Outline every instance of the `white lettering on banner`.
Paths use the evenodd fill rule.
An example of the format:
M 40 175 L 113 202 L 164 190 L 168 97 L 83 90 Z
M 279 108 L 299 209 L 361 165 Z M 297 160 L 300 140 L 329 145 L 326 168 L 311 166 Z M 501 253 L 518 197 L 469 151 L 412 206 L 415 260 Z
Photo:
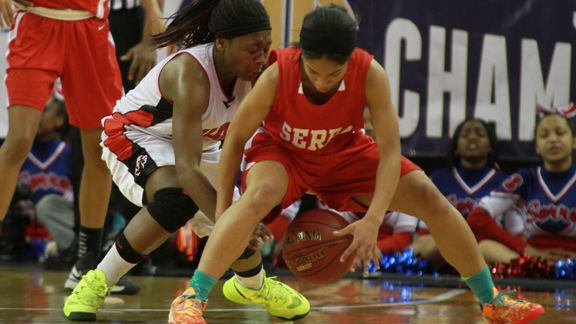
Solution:
M 450 72 L 445 71 L 446 57 L 445 51 L 446 45 L 446 29 L 438 26 L 430 26 L 430 42 L 428 86 L 428 96 L 426 124 L 426 133 L 428 137 L 442 137 L 444 104 L 444 93 L 450 93 L 450 115 L 449 120 L 450 122 L 449 133 L 452 134 L 460 121 L 466 119 L 466 100 L 468 45 L 468 32 L 455 29 L 452 33 L 451 65 Z
M 556 43 L 548 74 L 547 82 L 544 83 L 540 58 L 537 41 L 533 39 L 522 39 L 522 54 L 521 65 L 519 127 L 519 139 L 525 141 L 529 141 L 533 139 L 536 116 L 536 104 L 537 102 L 544 106 L 566 107 L 569 103 L 570 89 L 571 44 L 560 42 Z
M 450 72 L 444 70 L 446 59 L 445 29 L 440 26 L 431 26 L 430 31 L 428 91 L 428 98 L 426 108 L 426 137 L 441 137 L 447 135 L 442 133 L 444 116 L 444 93 L 450 93 L 449 133 L 453 133 L 455 126 L 465 119 L 465 107 L 467 86 L 468 35 L 466 31 L 452 30 L 451 58 L 452 62 Z M 536 115 L 536 102 L 546 106 L 563 107 L 570 103 L 571 43 L 556 42 L 546 82 L 544 80 L 537 42 L 532 39 L 522 39 L 519 119 L 513 122 L 518 123 L 518 134 L 515 134 L 520 141 L 532 141 Z M 482 118 L 495 123 L 498 138 L 504 140 L 513 140 L 510 100 L 510 85 L 506 41 L 505 36 L 486 34 L 484 38 L 477 87 L 477 96 L 473 117 Z M 417 26 L 410 19 L 398 18 L 391 21 L 386 30 L 384 66 L 390 81 L 391 99 L 399 114 L 400 137 L 405 138 L 415 134 L 420 121 L 420 93 L 407 89 L 400 89 L 402 55 L 404 50 L 404 61 L 418 61 L 422 59 L 422 36 Z M 403 106 L 399 107 L 401 94 L 403 97 Z
M 484 34 L 478 84 L 474 117 L 495 122 L 497 136 L 499 140 L 508 140 L 512 139 L 510 112 L 510 99 L 508 69 L 506 55 L 506 40 L 503 36 Z
M 315 151 L 324 147 L 337 135 L 347 133 L 351 131 L 353 127 L 351 125 L 344 129 L 343 131 L 341 127 L 335 129 L 323 130 L 315 130 L 296 128 L 291 127 L 285 122 L 284 122 L 281 133 L 279 135 L 282 139 L 301 149 L 306 149 L 311 151 Z M 330 134 L 328 138 L 326 140 L 327 134 Z
M 384 67 L 388 76 L 391 90 L 391 100 L 399 115 L 400 137 L 407 137 L 413 134 L 418 127 L 420 110 L 420 96 L 417 92 L 405 89 L 403 92 L 404 105 L 401 110 L 399 105 L 401 56 L 402 42 L 405 41 L 405 59 L 408 61 L 419 61 L 422 57 L 422 37 L 417 27 L 412 21 L 402 18 L 396 18 L 388 26 L 385 37 L 385 47 L 386 51 Z

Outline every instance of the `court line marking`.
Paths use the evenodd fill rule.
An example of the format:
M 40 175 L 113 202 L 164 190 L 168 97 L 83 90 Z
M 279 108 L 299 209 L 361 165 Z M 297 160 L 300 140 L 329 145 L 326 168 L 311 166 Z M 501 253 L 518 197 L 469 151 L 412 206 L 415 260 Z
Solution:
M 435 303 L 444 301 L 469 291 L 466 289 L 453 289 L 449 291 L 429 299 L 421 301 L 388 303 L 378 304 L 348 305 L 320 306 L 311 307 L 311 310 L 316 311 L 322 311 L 339 310 L 363 308 L 371 308 L 390 307 L 404 305 L 404 306 Z M 99 312 L 109 313 L 124 312 L 168 312 L 169 308 L 157 309 L 119 309 L 99 309 Z M 260 308 L 224 308 L 220 309 L 206 309 L 205 312 L 268 312 L 264 309 Z M 6 310 L 45 311 L 61 311 L 63 308 L 22 308 L 0 307 L 0 311 Z

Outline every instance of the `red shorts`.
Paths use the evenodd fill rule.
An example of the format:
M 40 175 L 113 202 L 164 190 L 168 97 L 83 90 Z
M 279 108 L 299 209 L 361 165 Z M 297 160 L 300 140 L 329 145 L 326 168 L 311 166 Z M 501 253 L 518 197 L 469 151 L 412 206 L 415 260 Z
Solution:
M 351 199 L 357 195 L 373 193 L 375 189 L 376 176 L 379 160 L 379 154 L 377 144 L 368 136 L 359 134 L 344 150 L 324 155 L 295 152 L 291 150 L 265 133 L 258 133 L 252 140 L 252 146 L 244 152 L 246 164 L 264 161 L 276 161 L 282 163 L 289 175 L 289 185 L 281 206 L 277 206 L 268 216 L 268 220 L 275 218 L 282 210 L 295 202 L 310 189 L 330 207 L 339 211 L 366 212 L 368 208 Z M 421 169 L 402 155 L 401 160 L 401 177 L 407 173 Z M 248 169 L 242 174 L 242 186 L 245 192 Z
M 45 104 L 52 94 L 54 83 L 60 76 L 69 117 L 70 123 L 82 129 L 102 128 L 101 119 L 111 114 L 116 101 L 121 98 L 123 94 L 121 77 L 115 54 L 115 48 L 110 34 L 108 21 L 95 18 L 77 21 L 63 21 L 46 18 L 29 13 L 18 12 L 16 16 L 16 20 L 9 33 L 9 40 L 7 61 L 9 65 L 6 78 L 9 105 L 24 105 L 43 110 Z

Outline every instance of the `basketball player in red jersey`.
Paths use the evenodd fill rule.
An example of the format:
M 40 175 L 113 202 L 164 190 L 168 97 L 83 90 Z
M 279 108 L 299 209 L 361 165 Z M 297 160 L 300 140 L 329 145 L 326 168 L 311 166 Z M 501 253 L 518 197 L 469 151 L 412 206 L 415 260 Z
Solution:
M 339 235 L 352 234 L 355 240 L 341 258 L 345 259 L 355 250 L 358 257 L 352 271 L 362 259 L 365 273 L 371 260 L 378 264 L 379 253 L 376 244 L 378 229 L 387 210 L 394 210 L 418 217 L 427 223 L 443 255 L 462 275 L 479 299 L 486 319 L 493 323 L 528 323 L 545 312 L 541 305 L 509 299 L 506 295 L 512 292 L 500 292 L 494 288 L 488 268 L 481 255 L 471 230 L 457 210 L 446 200 L 419 168 L 401 156 L 397 115 L 390 99 L 390 90 L 386 73 L 370 54 L 356 47 L 356 23 L 341 6 L 319 7 L 306 16 L 300 34 L 300 46 L 271 52 L 269 67 L 241 105 L 231 124 L 223 150 L 218 180 L 217 221 L 194 277 L 218 279 L 241 253 L 255 226 L 268 215 L 275 216 L 281 207 L 287 207 L 308 190 L 312 190 L 331 207 L 343 211 L 367 211 L 364 218 L 339 231 Z M 232 194 L 237 170 L 244 154 L 243 196 L 232 205 Z M 375 142 L 362 133 L 364 105 L 369 107 L 376 138 Z M 202 293 L 209 287 L 201 287 L 196 297 L 201 304 L 208 296 Z
M 6 0 L 0 0 L 0 14 L 6 24 L 10 25 L 7 61 L 9 65 L 5 82 L 8 94 L 9 130 L 5 141 L 0 149 L 0 173 L 2 177 L 0 184 L 0 220 L 4 217 L 17 181 L 18 171 L 25 160 L 30 149 L 39 124 L 45 103 L 52 94 L 54 82 L 60 77 L 66 102 L 70 123 L 80 129 L 85 163 L 82 175 L 79 198 L 81 226 L 79 255 L 91 251 L 97 255 L 101 248 L 102 232 L 112 183 L 110 174 L 101 156 L 100 137 L 102 130 L 101 119 L 111 114 L 114 104 L 123 94 L 120 73 L 115 56 L 115 48 L 110 35 L 107 18 L 109 11 L 108 0 L 44 0 L 16 1 L 17 12 L 13 14 L 13 2 Z M 81 274 L 73 270 L 70 276 L 74 285 L 80 280 Z

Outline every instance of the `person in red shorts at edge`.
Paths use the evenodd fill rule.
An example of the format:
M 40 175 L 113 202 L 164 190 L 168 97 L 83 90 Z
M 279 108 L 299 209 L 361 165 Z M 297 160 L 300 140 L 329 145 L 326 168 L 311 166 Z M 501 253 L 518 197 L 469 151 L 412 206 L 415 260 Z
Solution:
M 318 7 L 305 16 L 299 45 L 271 52 L 267 69 L 242 103 L 229 128 L 221 159 L 217 187 L 217 221 L 189 287 L 179 298 L 192 300 L 188 313 L 195 313 L 195 323 L 205 323 L 202 314 L 212 287 L 242 252 L 258 222 L 275 216 L 310 189 L 332 208 L 342 211 L 366 212 L 366 217 L 335 233 L 339 235 L 351 234 L 355 238 L 341 258 L 346 259 L 356 250 L 356 259 L 351 268 L 355 271 L 363 262 L 365 275 L 371 260 L 378 264 L 379 252 L 376 243 L 379 227 L 387 210 L 402 212 L 419 218 L 426 222 L 445 259 L 458 270 L 479 300 L 484 318 L 491 323 L 529 323 L 544 313 L 544 308 L 538 304 L 510 299 L 507 295 L 514 291 L 499 291 L 495 288 L 487 266 L 470 229 L 460 213 L 446 200 L 420 168 L 401 156 L 397 113 L 391 102 L 388 79 L 384 70 L 369 53 L 356 47 L 356 23 L 342 6 Z M 242 183 L 245 194 L 232 205 L 232 197 L 238 168 L 244 156 Z M 363 114 L 366 104 L 370 110 L 376 141 L 363 134 Z
M 88 253 L 100 254 L 103 228 L 112 184 L 111 175 L 105 163 L 101 160 L 102 150 L 100 146 L 102 129 L 101 119 L 111 114 L 114 104 L 123 94 L 120 72 L 115 55 L 115 47 L 109 32 L 108 16 L 109 10 L 108 0 L 7 0 L 0 0 L 0 27 L 10 26 L 7 61 L 9 65 L 5 81 L 8 95 L 9 130 L 0 152 L 0 173 L 2 177 L 0 184 L 0 219 L 4 218 L 17 181 L 19 171 L 32 147 L 45 104 L 52 94 L 54 82 L 60 77 L 70 123 L 80 129 L 82 140 L 82 147 L 85 164 L 83 170 L 79 198 L 79 206 L 81 218 L 79 257 L 84 256 Z M 81 279 L 83 269 L 77 269 L 81 257 L 69 274 L 72 289 Z M 18 8 L 13 12 L 13 4 Z

